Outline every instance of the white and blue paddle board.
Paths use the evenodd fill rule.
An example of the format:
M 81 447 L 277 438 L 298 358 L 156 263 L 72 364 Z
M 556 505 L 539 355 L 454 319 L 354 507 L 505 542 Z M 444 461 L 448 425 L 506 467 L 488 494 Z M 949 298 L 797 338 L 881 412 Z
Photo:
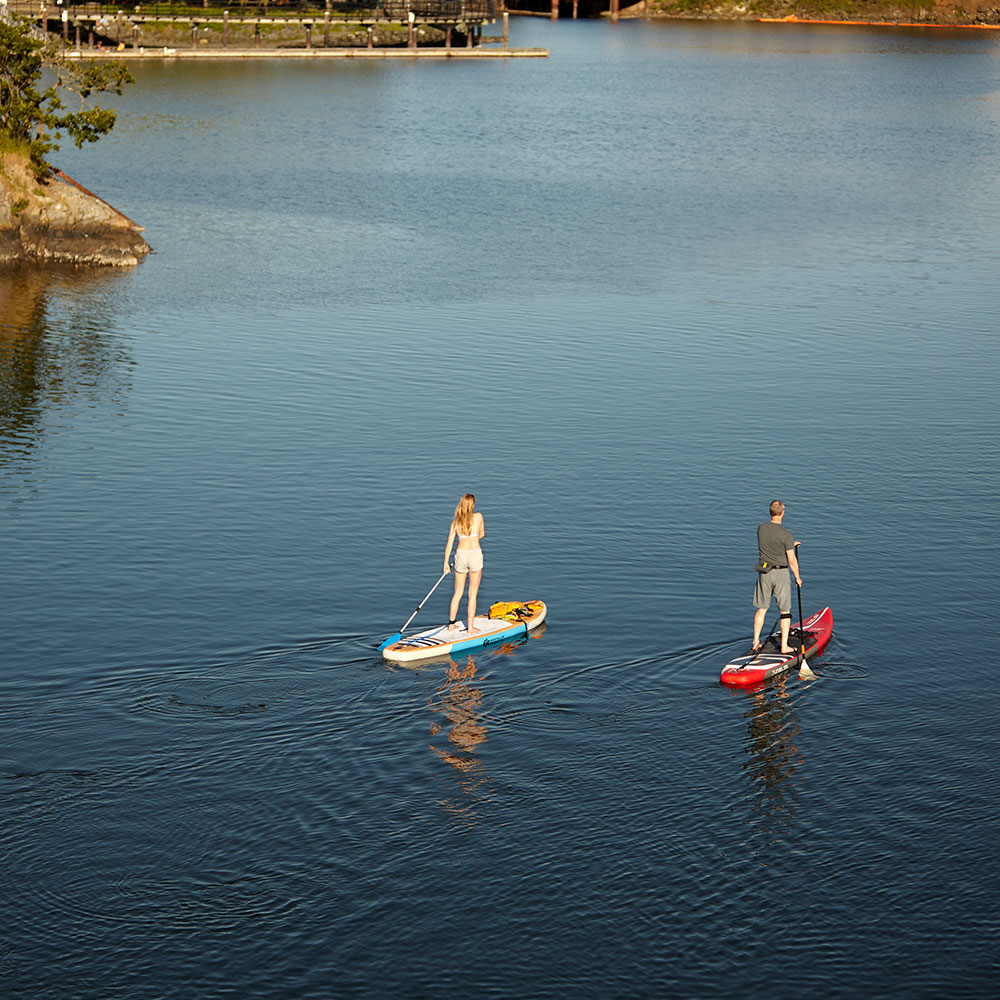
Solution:
M 448 624 L 435 626 L 404 637 L 381 650 L 384 658 L 396 662 L 406 662 L 425 658 L 469 651 L 524 636 L 543 622 L 546 614 L 546 606 L 542 600 L 527 601 L 521 606 L 528 612 L 515 621 L 505 618 L 476 617 L 473 624 L 477 634 L 469 636 L 465 622 L 460 622 L 455 629 L 449 629 Z

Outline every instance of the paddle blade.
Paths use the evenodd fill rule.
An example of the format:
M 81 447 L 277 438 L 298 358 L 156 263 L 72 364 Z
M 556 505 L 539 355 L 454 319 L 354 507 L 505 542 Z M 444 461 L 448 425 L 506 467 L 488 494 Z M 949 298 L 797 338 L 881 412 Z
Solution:
M 378 646 L 378 651 L 381 651 L 401 639 L 401 633 L 398 632 L 386 639 L 382 644 Z
M 799 671 L 799 678 L 805 680 L 812 680 L 817 678 L 817 676 L 807 664 L 803 661 Z

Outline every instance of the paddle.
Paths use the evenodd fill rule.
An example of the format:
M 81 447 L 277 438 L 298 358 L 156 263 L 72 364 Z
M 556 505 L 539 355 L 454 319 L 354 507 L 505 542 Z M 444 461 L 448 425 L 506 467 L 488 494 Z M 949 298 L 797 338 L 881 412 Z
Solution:
M 806 663 L 805 652 L 805 633 L 802 624 L 804 620 L 803 617 L 801 597 L 801 586 L 797 582 L 798 607 L 800 619 L 799 627 L 800 635 L 800 663 L 799 678 L 806 680 L 816 679 L 817 676 Z M 799 561 L 799 543 L 796 543 L 795 548 L 797 562 L 799 562 L 799 568 L 801 571 L 801 565 Z
M 387 639 L 378 647 L 379 652 L 402 638 L 402 633 L 421 609 L 437 587 L 450 572 L 451 566 L 449 566 L 420 603 L 410 617 L 401 627 L 398 632 Z

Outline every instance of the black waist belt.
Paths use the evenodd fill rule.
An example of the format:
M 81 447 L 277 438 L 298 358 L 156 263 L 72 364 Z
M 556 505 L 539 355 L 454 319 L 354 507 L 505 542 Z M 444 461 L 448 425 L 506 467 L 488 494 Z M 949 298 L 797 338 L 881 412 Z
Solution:
M 788 569 L 788 564 L 782 565 L 772 565 L 768 566 L 767 571 L 773 570 Z

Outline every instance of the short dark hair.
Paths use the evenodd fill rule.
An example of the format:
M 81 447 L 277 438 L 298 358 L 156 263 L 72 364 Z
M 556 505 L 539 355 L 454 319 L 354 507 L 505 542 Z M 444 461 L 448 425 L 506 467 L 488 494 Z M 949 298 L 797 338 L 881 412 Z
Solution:
M 785 508 L 783 503 L 779 500 L 775 500 L 770 503 L 769 512 L 772 517 L 783 513 Z

